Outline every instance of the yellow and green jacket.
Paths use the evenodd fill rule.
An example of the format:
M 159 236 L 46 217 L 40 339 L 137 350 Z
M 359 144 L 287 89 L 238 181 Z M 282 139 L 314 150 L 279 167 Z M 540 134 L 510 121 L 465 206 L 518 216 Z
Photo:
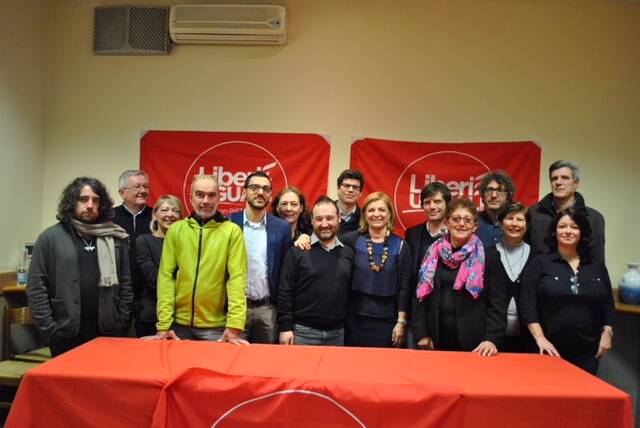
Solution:
M 173 321 L 182 325 L 200 328 L 213 328 L 222 327 L 244 329 L 247 309 L 245 292 L 247 285 L 247 254 L 241 229 L 217 212 L 214 218 L 202 225 L 199 221 L 192 217 L 178 221 L 169 228 L 164 241 L 157 286 L 157 330 L 170 330 Z

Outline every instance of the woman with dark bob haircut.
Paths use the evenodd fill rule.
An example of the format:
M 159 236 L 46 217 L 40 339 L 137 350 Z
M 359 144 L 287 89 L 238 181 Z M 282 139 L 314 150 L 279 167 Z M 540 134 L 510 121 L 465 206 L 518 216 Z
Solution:
M 559 356 L 594 375 L 597 371 L 599 358 L 611 348 L 613 332 L 614 303 L 609 275 L 605 264 L 594 257 L 591 247 L 592 228 L 584 212 L 567 209 L 559 212 L 550 226 L 546 241 L 553 252 L 537 256 L 525 272 L 521 294 L 521 308 L 522 316 L 535 340 L 541 354 Z
M 530 212 L 526 206 L 518 202 L 513 202 L 505 205 L 498 213 L 497 217 L 502 230 L 502 239 L 493 246 L 489 247 L 486 251 L 486 264 L 493 268 L 487 268 L 488 280 L 493 284 L 499 284 L 506 292 L 508 302 L 507 313 L 507 324 L 501 350 L 505 352 L 522 352 L 531 351 L 536 348 L 532 338 L 527 329 L 527 325 L 523 323 L 519 312 L 520 292 L 523 273 L 533 260 L 536 254 L 532 247 L 524 241 L 530 222 Z

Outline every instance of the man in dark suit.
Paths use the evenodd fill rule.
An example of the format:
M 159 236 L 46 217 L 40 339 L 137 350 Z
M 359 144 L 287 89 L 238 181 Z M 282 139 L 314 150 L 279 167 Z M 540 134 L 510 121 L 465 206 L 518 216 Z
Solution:
M 361 210 L 357 203 L 364 189 L 364 175 L 358 170 L 347 169 L 342 172 L 337 179 L 337 191 L 338 195 L 337 204 L 341 220 L 339 234 L 341 236 L 348 232 L 358 230 L 361 216 Z
M 405 234 L 406 240 L 411 249 L 414 261 L 414 271 L 416 276 L 427 250 L 432 243 L 446 232 L 446 228 L 444 225 L 445 213 L 447 205 L 451 200 L 452 196 L 450 190 L 444 183 L 438 182 L 433 182 L 422 188 L 420 197 L 423 209 L 428 219 L 424 222 L 407 229 Z
M 410 248 L 413 259 L 413 289 L 412 293 L 415 294 L 415 288 L 417 283 L 420 266 L 429 246 L 447 231 L 444 223 L 446 208 L 452 197 L 450 190 L 443 182 L 431 182 L 421 190 L 420 198 L 427 220 L 406 230 L 405 234 L 405 238 Z M 409 347 L 415 350 L 416 344 L 411 329 L 409 329 L 407 341 Z
M 243 193 L 246 203 L 244 210 L 230 215 L 230 219 L 242 228 L 248 255 L 247 319 L 245 327 L 246 339 L 252 343 L 276 343 L 277 335 L 276 287 L 279 281 L 280 269 L 285 255 L 292 242 L 290 225 L 285 221 L 270 214 L 266 210 L 270 203 L 272 192 L 271 178 L 264 172 L 258 171 L 249 175 L 245 181 Z

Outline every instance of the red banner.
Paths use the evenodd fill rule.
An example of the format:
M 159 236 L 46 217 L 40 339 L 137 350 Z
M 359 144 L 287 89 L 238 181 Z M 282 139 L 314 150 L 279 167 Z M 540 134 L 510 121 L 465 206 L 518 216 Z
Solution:
M 294 185 L 300 188 L 311 205 L 319 195 L 326 194 L 330 150 L 328 142 L 320 135 L 310 134 L 251 133 L 219 132 L 161 131 L 149 131 L 141 138 L 141 168 L 148 173 L 151 185 L 151 201 L 155 201 L 162 194 L 173 194 L 181 198 L 190 211 L 191 207 L 189 200 L 190 185 L 193 177 L 200 174 L 212 174 L 218 177 L 220 197 L 219 210 L 224 216 L 245 208 L 241 190 L 247 176 L 256 171 L 263 171 L 271 177 L 274 197 L 284 187 Z
M 264 428 L 277 427 L 322 427 L 345 428 L 380 427 L 418 427 L 459 428 L 463 426 L 465 411 L 462 389 L 440 384 L 414 383 L 401 384 L 333 382 L 292 378 L 241 375 L 237 376 L 220 373 L 200 368 L 191 368 L 171 380 L 163 389 L 154 412 L 152 428 L 189 427 L 236 428 L 260 426 Z
M 479 182 L 486 173 L 497 170 L 504 170 L 513 178 L 517 189 L 514 199 L 528 205 L 538 202 L 541 149 L 532 142 L 484 143 L 424 143 L 406 142 L 366 138 L 356 141 L 351 148 L 351 168 L 362 170 L 365 177 L 365 195 L 374 191 L 383 191 L 392 198 L 397 216 L 398 233 L 403 234 L 404 230 L 425 220 L 420 198 L 420 190 L 429 182 L 440 181 L 448 186 L 454 197 L 465 197 L 473 200 L 482 209 L 482 201 L 478 191 Z

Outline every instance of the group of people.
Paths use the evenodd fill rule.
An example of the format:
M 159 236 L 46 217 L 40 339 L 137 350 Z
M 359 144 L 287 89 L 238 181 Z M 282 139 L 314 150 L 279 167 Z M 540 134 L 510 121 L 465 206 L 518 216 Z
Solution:
M 579 168 L 571 162 L 557 160 L 549 168 L 551 192 L 529 209 L 514 199 L 516 188 L 511 178 L 501 170 L 486 174 L 477 188 L 484 204 L 481 213 L 469 199 L 453 199 L 449 188 L 439 181 L 426 184 L 420 195 L 426 221 L 408 229 L 404 239 L 394 232 L 396 219 L 391 199 L 383 192 L 372 192 L 358 205 L 366 183 L 362 172 L 345 169 L 337 179 L 337 201 L 323 195 L 309 207 L 300 189 L 290 185 L 274 196 L 270 176 L 260 171 L 248 175 L 243 186 L 244 209 L 225 217 L 218 210 L 218 181 L 214 175 L 195 176 L 190 189 L 191 212 L 188 216 L 179 198 L 166 194 L 149 207 L 149 177 L 141 170 L 124 171 L 117 184 L 124 203 L 115 209 L 104 185 L 94 178 L 78 177 L 61 194 L 56 225 L 45 230 L 36 241 L 26 290 L 34 319 L 55 356 L 97 336 L 127 336 L 132 321 L 137 335 L 169 339 L 214 340 L 239 344 L 326 345 L 472 351 L 488 357 L 499 352 L 537 352 L 560 356 L 594 374 L 600 357 L 611 347 L 614 307 L 610 280 L 604 262 L 604 219 L 599 212 L 587 206 L 577 189 L 580 183 Z

